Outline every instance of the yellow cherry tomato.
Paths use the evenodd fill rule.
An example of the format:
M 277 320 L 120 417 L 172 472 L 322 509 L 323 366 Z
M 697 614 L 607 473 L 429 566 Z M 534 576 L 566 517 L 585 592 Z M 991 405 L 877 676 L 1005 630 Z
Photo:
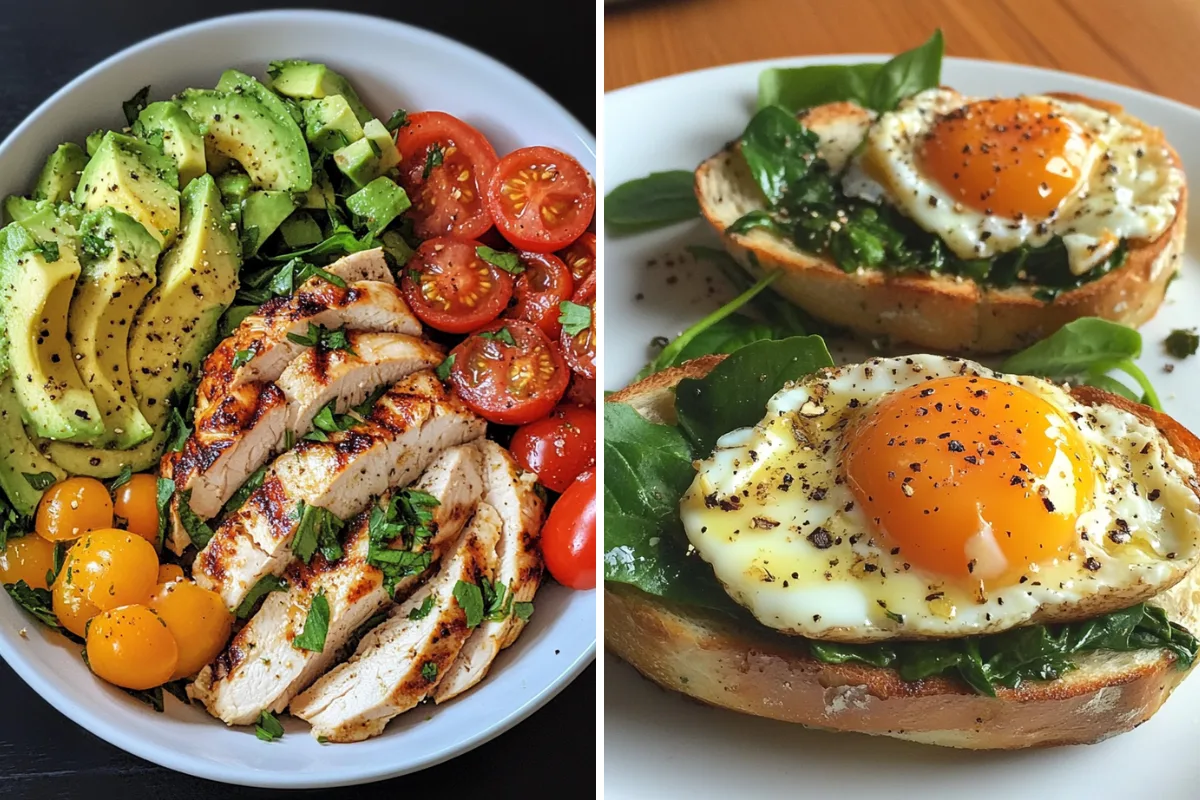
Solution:
M 74 477 L 59 482 L 50 487 L 40 501 L 36 516 L 35 527 L 37 533 L 51 541 L 59 541 L 76 539 L 89 531 L 113 527 L 113 504 L 107 488 L 97 479 L 82 477 Z
M 126 521 L 125 530 L 138 534 L 155 545 L 158 539 L 157 479 L 151 474 L 136 474 L 127 482 L 118 487 L 115 493 L 114 514 Z
M 158 558 L 153 546 L 146 540 L 135 534 L 115 529 L 103 529 L 86 534 L 72 546 L 70 553 L 74 563 L 72 579 L 81 589 L 86 599 L 102 611 L 146 601 L 157 582 Z
M 90 620 L 100 613 L 100 609 L 89 602 L 85 597 L 81 586 L 74 580 L 77 567 L 69 552 L 62 569 L 52 588 L 52 604 L 54 612 L 61 625 L 76 636 L 84 637 Z
M 175 671 L 178 658 L 178 647 L 164 621 L 144 605 L 128 605 L 104 611 L 93 619 L 88 629 L 86 649 L 91 670 L 99 677 L 120 687 L 137 690 L 149 689 L 167 682 Z
M 16 583 L 22 580 L 31 587 L 43 589 L 48 588 L 46 578 L 47 574 L 53 567 L 55 544 L 39 536 L 28 535 L 15 539 L 9 539 L 5 550 L 0 551 L 0 583 L 5 584 Z
M 178 663 L 171 679 L 191 677 L 218 655 L 229 639 L 234 618 L 219 595 L 185 580 L 159 585 L 150 599 L 149 607 L 163 619 L 178 644 Z
M 161 584 L 169 583 L 173 581 L 182 580 L 184 577 L 184 571 L 179 565 L 167 563 L 169 564 L 160 564 L 156 583 Z

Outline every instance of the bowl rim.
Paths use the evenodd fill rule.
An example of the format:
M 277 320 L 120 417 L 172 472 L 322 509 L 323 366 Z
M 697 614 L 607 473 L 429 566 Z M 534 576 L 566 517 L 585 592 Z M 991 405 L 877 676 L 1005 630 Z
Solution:
M 112 745 L 138 757 L 177 772 L 225 783 L 266 788 L 308 788 L 343 786 L 383 780 L 435 766 L 471 750 L 505 732 L 541 708 L 583 672 L 596 658 L 597 641 L 594 632 L 589 646 L 561 670 L 557 678 L 507 714 L 466 737 L 424 756 L 419 762 L 398 768 L 386 763 L 365 768 L 340 766 L 331 758 L 328 769 L 316 775 L 258 771 L 240 774 L 230 767 L 156 744 L 138 735 L 126 733 L 119 724 L 90 707 L 79 704 L 63 695 L 54 683 L 0 636 L 0 656 L 33 691 L 72 722 Z M 68 81 L 26 115 L 0 143 L 0 159 L 4 158 L 28 129 L 79 86 L 141 52 L 215 28 L 247 24 L 311 22 L 329 24 L 368 24 L 389 27 L 402 34 L 427 38 L 456 57 L 475 64 L 479 70 L 500 74 L 504 80 L 519 82 L 563 118 L 574 137 L 596 158 L 596 138 L 576 117 L 539 86 L 509 66 L 476 49 L 444 35 L 418 26 L 369 14 L 316 9 L 277 9 L 220 15 L 170 29 L 134 43 L 109 56 Z

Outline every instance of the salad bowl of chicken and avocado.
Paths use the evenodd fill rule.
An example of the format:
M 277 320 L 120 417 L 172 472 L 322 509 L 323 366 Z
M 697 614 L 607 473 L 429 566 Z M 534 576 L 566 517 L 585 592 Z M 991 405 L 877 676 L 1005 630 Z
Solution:
M 586 495 L 594 496 L 594 237 L 587 233 L 595 205 L 592 178 L 570 155 L 546 147 L 524 148 L 499 158 L 483 133 L 444 111 L 369 110 L 348 78 L 322 63 L 271 61 L 262 77 L 227 69 L 213 88 L 188 88 L 154 101 L 147 86 L 122 104 L 127 125 L 56 146 L 28 193 L 7 197 L 0 240 L 0 579 L 13 601 L 79 651 L 93 675 L 163 710 L 165 691 L 269 742 L 283 735 L 283 714 L 304 720 L 321 743 L 363 741 L 418 704 L 441 704 L 474 688 L 532 619 L 538 586 L 550 577 L 575 588 L 591 588 L 576 530 L 587 525 Z

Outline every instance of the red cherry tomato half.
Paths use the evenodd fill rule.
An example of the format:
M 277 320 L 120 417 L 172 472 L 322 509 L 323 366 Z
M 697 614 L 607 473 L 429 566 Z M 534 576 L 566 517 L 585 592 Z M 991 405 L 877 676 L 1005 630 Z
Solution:
M 525 469 L 537 474 L 540 483 L 554 492 L 563 493 L 579 474 L 595 466 L 596 444 L 596 414 L 594 410 L 565 405 L 554 409 L 548 417 L 523 426 L 515 433 L 509 448 L 515 460 Z
M 588 228 L 595 209 L 595 186 L 591 176 L 574 158 L 549 147 L 530 147 L 516 150 L 500 160 L 487 185 L 487 205 L 489 213 L 504 237 L 519 249 L 540 252 L 553 252 L 574 241 Z
M 522 425 L 546 416 L 562 397 L 569 381 L 570 372 L 556 346 L 536 326 L 520 320 L 499 320 L 465 339 L 451 352 L 450 382 L 465 403 L 484 418 L 497 424 Z
M 401 289 L 411 309 L 423 322 L 439 330 L 450 333 L 467 333 L 497 318 L 507 306 L 513 291 L 512 277 L 506 272 L 482 259 L 477 253 L 478 241 L 439 237 L 424 241 L 404 268 Z
M 513 296 L 516 303 L 507 311 L 505 316 L 526 321 L 535 324 L 552 339 L 556 339 L 562 327 L 559 321 L 561 302 L 571 299 L 574 289 L 574 282 L 568 269 L 560 259 L 553 255 L 529 252 L 520 252 L 519 257 L 524 271 L 518 275 L 514 283 Z
M 586 232 L 566 248 L 558 253 L 560 259 L 565 263 L 576 283 L 581 283 L 595 270 L 596 252 L 596 237 L 594 233 Z
M 495 151 L 484 135 L 468 124 L 449 114 L 436 111 L 412 113 L 406 125 L 397 130 L 397 143 L 402 159 L 399 166 L 400 182 L 413 204 L 407 215 L 413 222 L 415 234 L 422 239 L 450 235 L 466 238 L 477 238 L 493 225 L 484 200 L 487 182 L 498 161 Z
M 551 509 L 541 534 L 541 542 L 545 563 L 551 574 L 560 584 L 575 589 L 593 589 L 596 584 L 596 477 L 594 471 L 587 471 L 579 476 L 560 497 Z
M 587 309 L 588 322 L 586 327 L 576 330 L 570 325 L 565 324 L 560 335 L 561 347 L 565 358 L 573 371 L 586 378 L 592 379 L 596 377 L 595 364 L 596 344 L 597 340 L 595 304 L 596 288 L 596 277 L 594 272 L 584 283 L 577 288 L 570 303 Z M 573 314 L 582 314 L 576 309 L 572 309 Z M 569 313 L 563 310 L 564 315 Z

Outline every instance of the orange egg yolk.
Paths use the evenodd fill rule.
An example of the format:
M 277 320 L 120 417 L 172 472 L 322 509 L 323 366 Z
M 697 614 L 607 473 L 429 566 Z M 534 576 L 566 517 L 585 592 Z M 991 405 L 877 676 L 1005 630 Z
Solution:
M 1077 123 L 1046 102 L 1024 97 L 977 101 L 939 118 L 918 147 L 918 165 L 925 176 L 936 181 L 961 204 L 994 217 L 1048 219 L 1083 180 L 1089 138 Z
M 1037 570 L 1039 565 L 1065 556 L 1075 545 L 1077 516 L 1089 505 L 1094 479 L 1088 447 L 1070 417 L 1043 398 L 1021 387 L 990 379 L 965 376 L 931 381 L 886 395 L 849 428 L 843 455 L 847 481 L 879 538 L 893 552 L 896 561 L 963 584 L 1009 584 Z

